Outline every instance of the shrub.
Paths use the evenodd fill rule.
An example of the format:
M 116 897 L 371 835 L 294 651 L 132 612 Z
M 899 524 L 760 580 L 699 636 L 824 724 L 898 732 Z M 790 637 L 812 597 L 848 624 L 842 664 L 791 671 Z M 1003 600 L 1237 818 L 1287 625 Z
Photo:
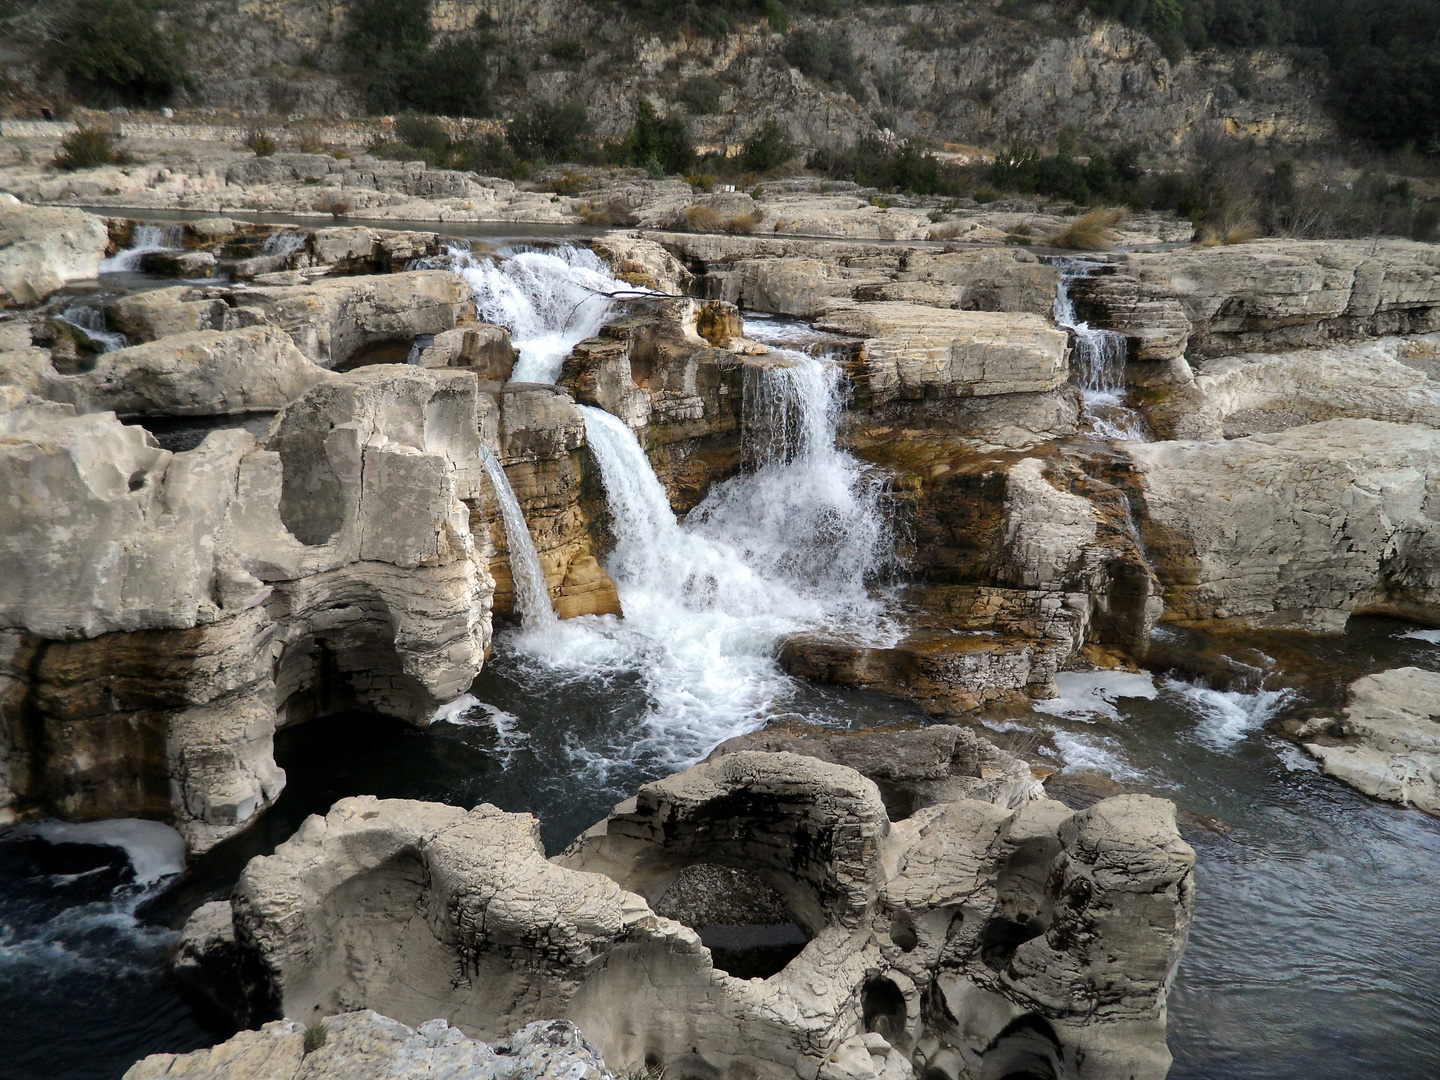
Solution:
M 775 119 L 767 119 L 761 131 L 744 143 L 738 160 L 742 168 L 757 173 L 771 172 L 784 164 L 795 156 L 795 148 L 784 135 Z
M 316 1051 L 326 1044 L 328 1037 L 328 1030 L 322 1021 L 309 1024 L 305 1029 L 303 1039 L 303 1052 L 307 1055 Z
M 867 95 L 861 80 L 861 72 L 848 38 L 842 35 L 824 34 L 814 29 L 803 29 L 790 34 L 782 52 L 787 62 L 807 76 L 843 88 L 858 101 L 864 101 Z
M 588 123 L 584 106 L 578 100 L 563 104 L 542 101 L 536 102 L 529 110 L 516 116 L 507 129 L 507 139 L 517 155 L 522 159 L 533 162 L 556 162 L 577 160 L 588 129 Z
M 691 185 L 692 189 L 705 193 L 713 192 L 715 177 L 708 173 L 697 173 L 688 175 L 683 178 L 685 182 Z
M 690 231 L 698 233 L 719 233 L 724 231 L 727 222 L 723 214 L 713 207 L 705 204 L 693 204 L 682 213 L 685 225 Z
M 82 127 L 62 140 L 60 151 L 52 161 L 57 168 L 68 171 L 97 167 L 110 164 L 122 164 L 131 160 L 129 155 L 117 150 L 113 145 L 111 133 L 104 128 L 89 126 Z
M 1059 233 L 1049 237 L 1047 242 L 1054 247 L 1080 251 L 1100 251 L 1110 249 L 1118 240 L 1116 228 L 1125 216 L 1125 210 L 1118 208 L 1095 208 L 1078 217 Z
M 698 76 L 682 84 L 679 89 L 678 100 L 697 115 L 713 114 L 719 112 L 721 99 L 721 87 L 718 81 L 708 76 Z
M 327 213 L 337 220 L 346 217 L 353 208 L 352 204 L 339 196 L 325 196 L 315 202 L 312 208 L 321 213 Z
M 461 35 L 431 46 L 430 0 L 352 0 L 347 16 L 348 27 L 343 40 L 355 69 L 367 75 L 367 104 L 372 113 L 390 113 L 404 110 L 475 117 L 489 115 L 490 105 L 486 58 L 491 41 L 487 35 L 476 33 Z
M 139 0 L 78 0 L 58 36 L 56 65 L 64 72 L 70 90 L 93 104 L 157 105 L 167 101 L 184 82 L 184 71 L 176 46 L 156 29 L 150 7 Z
M 589 187 L 589 180 L 583 173 L 573 170 L 565 170 L 559 178 L 551 182 L 548 189 L 553 193 L 565 196 L 575 196 Z
M 859 140 L 847 147 L 821 149 L 809 156 L 808 165 L 834 179 L 852 179 L 858 183 L 888 191 L 902 191 L 913 194 L 962 196 L 974 183 L 968 172 L 952 164 L 940 161 L 917 141 L 909 140 L 897 149 L 874 137 Z
M 301 137 L 297 145 L 298 150 L 303 153 L 312 154 L 320 154 L 328 152 L 324 143 L 313 133 L 307 133 Z
M 587 202 L 580 207 L 579 215 L 583 225 L 611 227 L 616 226 L 631 226 L 637 223 L 638 219 L 624 200 L 618 197 L 612 197 L 603 203 Z
M 587 55 L 587 50 L 583 43 L 577 40 L 567 40 L 554 43 L 548 48 L 548 55 L 560 63 L 575 64 L 583 63 Z
M 249 133 L 244 144 L 254 152 L 257 157 L 266 157 L 273 156 L 278 148 L 275 140 L 264 132 L 258 129 L 253 129 Z
M 695 162 L 695 151 L 691 141 L 688 126 L 683 115 L 674 112 L 661 120 L 648 100 L 640 98 L 637 104 L 635 123 L 621 146 L 620 155 L 623 164 L 644 168 L 653 173 L 664 174 L 682 173 Z

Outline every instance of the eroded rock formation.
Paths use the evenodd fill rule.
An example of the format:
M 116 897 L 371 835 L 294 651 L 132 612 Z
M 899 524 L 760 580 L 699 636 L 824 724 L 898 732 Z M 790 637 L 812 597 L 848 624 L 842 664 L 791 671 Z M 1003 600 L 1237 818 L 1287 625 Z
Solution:
M 1006 785 L 990 790 L 1015 806 L 966 798 L 948 801 L 961 777 L 925 787 L 933 802 L 892 823 L 877 785 L 851 768 L 792 753 L 760 753 L 736 747 L 697 767 L 646 786 L 560 856 L 546 862 L 530 816 L 372 798 L 342 799 L 325 818 L 312 818 L 272 856 L 251 861 L 232 899 L 233 940 L 267 969 L 281 1011 L 299 1019 L 355 1008 L 380 1008 L 405 1023 L 436 1015 L 481 1038 L 544 1015 L 572 1019 L 616 1069 L 664 1068 L 668 1074 L 830 1077 L 995 1075 L 1044 1070 L 1057 1077 L 1163 1077 L 1170 1059 L 1164 1043 L 1164 1002 L 1193 911 L 1192 853 L 1176 832 L 1171 804 L 1140 795 L 1108 799 L 1083 812 Z M 718 968 L 707 935 L 733 964 L 786 926 L 808 944 L 767 978 L 739 979 Z M 723 903 L 764 924 L 715 927 L 712 910 L 681 887 L 695 872 L 735 899 Z M 690 915 L 697 928 L 655 914 L 657 909 Z M 1014 770 L 994 748 L 975 755 Z

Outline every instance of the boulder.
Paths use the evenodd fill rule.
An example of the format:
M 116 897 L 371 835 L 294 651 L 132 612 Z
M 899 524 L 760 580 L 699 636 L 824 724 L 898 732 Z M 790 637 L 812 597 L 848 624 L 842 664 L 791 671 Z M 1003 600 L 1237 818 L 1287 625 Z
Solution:
M 154 251 L 145 253 L 140 259 L 140 268 L 145 272 L 157 275 L 188 279 L 212 278 L 217 265 L 216 255 L 207 251 Z
M 1306 749 L 1319 760 L 1322 770 L 1370 796 L 1417 808 L 1440 817 L 1440 673 L 1409 667 L 1368 675 L 1350 686 L 1349 704 L 1342 718 L 1307 721 L 1298 732 Z
M 243 429 L 214 431 L 195 450 L 172 454 L 109 412 L 76 416 L 70 406 L 22 399 L 0 417 L 0 551 L 13 571 L 0 581 L 0 755 L 9 778 L 0 806 L 22 799 L 67 817 L 148 816 L 172 820 L 198 852 L 248 824 L 278 795 L 285 778 L 272 759 L 275 726 L 305 719 L 321 709 L 369 708 L 421 724 L 470 685 L 489 647 L 491 579 L 470 530 L 472 507 L 487 499 L 479 458 L 482 399 L 469 373 L 378 367 L 327 379 L 282 411 L 264 445 Z
M 267 316 L 257 308 L 230 302 L 224 290 L 180 285 L 134 294 L 105 303 L 107 325 L 125 334 L 133 342 L 148 342 L 162 337 L 205 330 L 227 330 L 264 324 Z
M 1068 380 L 1068 337 L 1037 315 L 957 311 L 904 302 L 890 301 L 835 307 L 815 323 L 816 328 L 864 339 L 852 375 L 865 402 L 880 407 L 896 399 L 924 399 L 1047 393 L 1061 390 Z
M 1132 463 L 1141 492 L 1140 531 L 1165 589 L 1166 618 L 1184 622 L 1232 621 L 1246 625 L 1338 632 L 1352 614 L 1371 612 L 1440 619 L 1440 549 L 1431 493 L 1440 477 L 1440 433 L 1428 427 L 1347 418 L 1227 441 L 1116 444 Z
M 69 376 L 58 373 L 48 360 L 26 363 L 24 374 L 15 367 L 27 354 L 0 354 L 0 381 L 18 382 L 41 397 L 71 403 L 79 413 L 111 411 L 130 415 L 203 416 L 279 411 L 314 386 L 335 377 L 311 363 L 284 332 L 271 325 L 224 331 L 207 330 L 178 334 L 156 341 L 100 354 L 90 370 Z
M 240 305 L 259 309 L 267 320 L 287 331 L 303 353 L 314 363 L 326 369 L 345 369 L 373 363 L 403 362 L 418 335 L 437 335 L 455 328 L 467 311 L 471 316 L 469 287 L 461 276 L 442 270 L 425 270 L 379 276 L 322 280 L 306 285 L 249 288 L 234 294 Z
M 492 1045 L 469 1038 L 443 1020 L 432 1020 L 412 1028 L 368 1010 L 328 1016 L 307 1026 L 292 1020 L 270 1022 L 257 1031 L 242 1031 L 216 1047 L 178 1055 L 156 1053 L 128 1069 L 123 1080 L 418 1080 L 615 1080 L 596 1050 L 573 1024 L 563 1021 L 536 1022 Z
M 508 382 L 516 358 L 508 330 L 484 323 L 471 326 L 459 327 L 435 335 L 432 343 L 420 352 L 415 361 L 421 367 L 456 367 L 470 369 L 483 381 Z
M 324 818 L 312 817 L 270 857 L 251 860 L 231 900 L 235 941 L 270 974 L 279 1008 L 290 1017 L 326 1016 L 337 1007 L 383 1010 L 405 1024 L 436 1015 L 479 1039 L 541 1017 L 567 1019 L 583 1030 L 613 1068 L 692 1076 L 745 1073 L 766 1080 L 992 1075 L 1024 1059 L 1033 1073 L 1073 1079 L 1121 1076 L 1160 1080 L 1168 1069 L 1164 1000 L 1193 915 L 1193 854 L 1176 831 L 1172 804 L 1138 795 L 1108 799 L 1081 813 L 1039 796 L 1012 808 L 970 799 L 936 802 L 892 823 L 876 784 L 851 768 L 806 756 L 731 748 L 699 766 L 645 786 L 560 856 L 547 862 L 529 815 L 364 797 L 341 800 Z M 962 738 L 905 733 L 907 762 L 889 774 L 937 777 L 931 795 L 950 794 Z M 886 770 L 878 732 L 866 748 L 835 750 Z
M 109 241 L 108 230 L 103 219 L 74 209 L 32 206 L 12 201 L 0 205 L 0 298 L 21 304 L 36 304 L 70 283 L 97 278 Z

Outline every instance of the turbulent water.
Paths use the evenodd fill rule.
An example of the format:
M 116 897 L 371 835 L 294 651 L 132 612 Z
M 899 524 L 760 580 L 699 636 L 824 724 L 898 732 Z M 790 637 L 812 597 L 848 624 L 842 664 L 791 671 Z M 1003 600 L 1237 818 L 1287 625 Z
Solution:
M 557 622 L 534 541 L 530 534 L 517 498 L 501 465 L 490 450 L 482 447 L 481 454 L 483 466 L 495 492 L 506 534 L 516 603 L 525 629 L 533 632 L 552 626 Z
M 102 353 L 126 347 L 128 343 L 126 336 L 122 333 L 109 330 L 103 309 L 83 304 L 74 304 L 65 307 L 57 317 L 59 321 L 66 323 L 84 332 L 85 336 L 98 347 Z
M 132 272 L 139 270 L 141 260 L 146 253 L 179 249 L 183 242 L 183 228 L 178 225 L 134 225 L 131 236 L 131 246 L 102 261 L 98 269 L 101 274 Z
M 478 257 L 466 248 L 454 247 L 443 262 L 468 280 L 480 319 L 508 329 L 520 357 L 512 373 L 511 382 L 553 383 L 557 378 L 564 360 L 576 343 L 597 334 L 611 308 L 614 294 L 636 291 L 613 276 L 606 265 L 590 250 L 568 244 L 551 249 L 502 252 L 500 258 Z
M 557 850 L 641 783 L 690 764 L 723 738 L 791 717 L 851 728 L 924 720 L 910 705 L 872 695 L 795 683 L 773 659 L 784 635 L 817 627 L 883 641 L 891 630 L 875 592 L 892 550 L 876 476 L 835 445 L 842 393 L 836 366 L 824 357 L 774 348 L 772 367 L 750 371 L 744 390 L 744 473 L 718 486 L 686 519 L 678 521 L 633 432 L 611 414 L 585 409 L 586 434 L 607 494 L 616 547 L 608 559 L 627 618 L 538 619 L 498 634 L 495 653 L 474 685 L 424 732 L 382 718 L 352 715 L 311 722 L 277 735 L 277 760 L 290 776 L 285 793 L 257 826 L 205 856 L 174 890 L 159 896 L 178 868 L 174 833 L 146 822 L 29 828 L 0 834 L 0 1080 L 118 1077 L 140 1055 L 205 1046 L 222 1037 L 164 975 L 174 924 L 198 901 L 226 894 L 244 862 L 287 838 L 304 818 L 348 794 L 435 799 L 467 807 L 481 801 L 538 815 L 547 848 Z M 997 738 L 1052 762 L 1051 792 L 1078 807 L 1119 789 L 1150 791 L 1177 802 L 1181 830 L 1197 852 L 1197 918 L 1170 1000 L 1169 1029 L 1177 1079 L 1234 1080 L 1440 1076 L 1440 965 L 1433 948 L 1440 935 L 1440 821 L 1369 801 L 1319 774 L 1306 754 L 1276 733 L 1280 720 L 1337 708 L 1346 685 L 1363 674 L 1409 663 L 1440 670 L 1440 633 L 1378 620 L 1356 620 L 1343 638 L 1267 636 L 1246 645 L 1228 638 L 1211 683 L 1167 673 L 1062 675 L 1060 698 L 987 722 Z M 489 289 L 483 317 L 509 325 L 540 377 L 557 368 L 563 342 L 593 334 L 610 301 L 584 287 L 590 255 L 571 248 L 536 261 L 468 266 Z M 747 336 L 824 351 L 819 336 L 771 320 L 747 324 Z M 1092 355 L 1080 363 L 1086 381 L 1120 380 Z M 529 531 L 505 515 L 513 560 Z M 514 573 L 539 583 L 537 562 Z
M 1074 258 L 1062 258 L 1056 264 L 1062 272 L 1053 307 L 1053 316 L 1057 324 L 1071 331 L 1075 340 L 1074 362 L 1084 400 L 1085 416 L 1095 437 L 1122 440 L 1139 440 L 1144 438 L 1144 426 L 1139 414 L 1125 404 L 1123 398 L 1126 383 L 1127 343 L 1123 334 L 1094 328 L 1079 319 L 1069 294 L 1069 284 L 1092 273 L 1097 264 Z

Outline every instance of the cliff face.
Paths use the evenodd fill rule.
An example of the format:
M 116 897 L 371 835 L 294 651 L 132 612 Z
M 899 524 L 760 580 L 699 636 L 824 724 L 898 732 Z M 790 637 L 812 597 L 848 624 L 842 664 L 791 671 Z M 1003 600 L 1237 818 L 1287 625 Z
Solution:
M 1147 36 L 1115 25 L 1056 15 L 1053 5 L 1039 5 L 1022 19 L 999 15 L 999 3 L 866 6 L 833 18 L 794 17 L 788 35 L 774 33 L 766 22 L 733 15 L 732 34 L 716 37 L 660 30 L 638 18 L 631 7 L 605 0 L 434 0 L 433 25 L 441 37 L 483 26 L 494 41 L 487 58 L 497 116 L 506 117 L 536 98 L 585 101 L 593 131 L 614 137 L 628 130 L 640 95 L 661 108 L 687 110 L 696 139 L 704 146 L 737 146 L 773 117 L 802 148 L 884 131 L 943 141 L 1000 145 L 1019 138 L 1049 143 L 1062 131 L 1115 142 L 1134 141 L 1157 150 L 1177 147 L 1194 124 L 1213 121 L 1234 132 L 1294 143 L 1330 141 L 1336 133 L 1313 82 L 1277 53 L 1195 54 L 1171 64 Z M 196 105 L 282 114 L 360 115 L 364 103 L 343 44 L 349 4 L 341 0 L 170 0 L 161 17 L 186 43 Z M 808 31 L 848 40 L 860 69 L 850 91 L 804 76 L 784 59 L 787 42 Z M 719 94 L 707 113 L 679 103 L 683 86 L 701 77 L 716 81 Z M 551 50 L 584 59 L 558 61 Z

